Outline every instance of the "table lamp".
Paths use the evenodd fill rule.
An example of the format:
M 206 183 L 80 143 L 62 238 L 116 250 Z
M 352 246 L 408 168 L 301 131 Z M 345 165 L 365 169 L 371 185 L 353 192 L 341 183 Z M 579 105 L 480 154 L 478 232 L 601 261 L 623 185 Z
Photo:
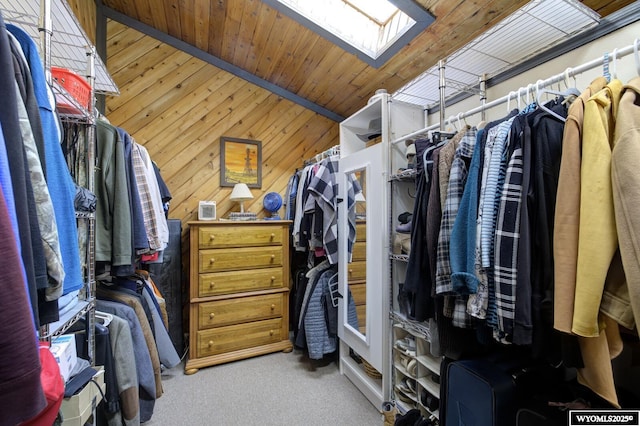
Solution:
M 245 200 L 250 200 L 254 198 L 250 190 L 246 184 L 242 183 L 237 183 L 234 187 L 230 196 L 231 201 L 239 202 L 241 209 L 241 213 L 244 213 L 244 206 L 243 204 Z

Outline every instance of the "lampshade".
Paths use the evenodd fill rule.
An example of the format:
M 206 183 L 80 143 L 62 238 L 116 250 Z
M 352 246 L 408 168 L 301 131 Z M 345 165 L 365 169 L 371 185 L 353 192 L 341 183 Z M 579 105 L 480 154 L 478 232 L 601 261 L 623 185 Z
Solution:
M 245 200 L 249 200 L 254 198 L 250 190 L 246 184 L 242 183 L 237 183 L 234 187 L 230 196 L 230 200 L 233 201 L 240 202 L 241 208 L 241 212 L 244 213 L 244 208 L 243 203 Z

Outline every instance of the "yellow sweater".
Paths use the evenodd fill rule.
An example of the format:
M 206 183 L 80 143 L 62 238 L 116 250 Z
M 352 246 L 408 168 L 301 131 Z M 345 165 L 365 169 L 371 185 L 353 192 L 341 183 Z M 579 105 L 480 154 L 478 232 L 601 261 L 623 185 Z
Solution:
M 571 333 L 573 318 L 576 280 L 577 258 L 580 215 L 580 176 L 584 110 L 586 104 L 591 96 L 604 88 L 608 81 L 603 77 L 598 77 L 591 84 L 570 106 L 563 134 L 562 154 L 557 193 L 554 224 L 554 326 L 557 330 L 567 333 Z
M 576 334 L 587 337 L 597 337 L 603 326 L 597 321 L 605 283 L 611 262 L 618 247 L 618 242 L 614 212 L 611 175 L 611 154 L 616 115 L 623 85 L 619 80 L 613 80 L 602 90 L 591 97 L 585 104 L 581 175 L 580 218 L 576 280 L 576 290 L 572 330 Z

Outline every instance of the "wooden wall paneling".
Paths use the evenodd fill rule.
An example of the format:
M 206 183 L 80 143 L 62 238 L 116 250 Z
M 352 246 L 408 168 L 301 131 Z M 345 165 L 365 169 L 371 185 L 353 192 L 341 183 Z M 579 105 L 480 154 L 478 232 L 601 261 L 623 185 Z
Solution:
M 163 0 L 164 9 L 166 18 L 167 26 L 167 33 L 173 37 L 180 38 L 182 34 L 181 29 L 181 19 L 179 19 L 180 9 L 180 0 Z
M 140 96 L 131 99 L 116 110 L 112 111 L 110 115 L 118 122 L 122 123 L 121 127 L 126 129 L 133 134 L 146 124 L 152 121 L 154 116 L 163 112 L 181 97 L 190 91 L 193 86 L 198 84 L 199 79 L 206 78 L 206 67 L 201 60 L 193 58 L 170 74 L 166 74 L 147 90 L 144 97 Z
M 136 0 L 103 0 L 103 3 L 109 7 L 118 10 L 122 13 L 129 16 L 137 16 L 136 5 L 135 6 Z
M 229 62 L 237 64 L 242 68 L 246 60 L 253 48 L 252 43 L 253 35 L 255 31 L 259 14 L 263 3 L 259 0 L 247 0 L 244 5 L 244 9 L 240 18 L 239 36 L 238 36 L 233 44 L 233 53 L 228 57 L 230 58 Z
M 305 83 L 301 86 L 300 90 L 305 93 L 306 98 L 314 102 L 321 98 L 325 92 L 324 88 L 333 81 L 333 78 L 328 76 L 333 76 L 332 68 L 336 66 L 342 56 L 346 53 L 341 49 L 336 46 L 332 46 L 331 48 L 325 51 L 325 54 L 320 63 L 317 67 L 309 72 L 305 77 Z
M 199 0 L 195 4 L 194 9 L 195 25 L 195 46 L 206 52 L 208 48 L 209 37 L 210 27 L 211 29 L 210 22 L 211 16 L 213 12 L 213 3 L 217 2 Z
M 118 22 L 111 19 L 107 19 L 107 32 L 108 36 L 107 41 L 107 49 L 109 57 L 115 56 L 123 50 L 136 43 L 146 35 L 139 32 L 133 32 L 126 26 Z M 115 66 L 112 67 L 113 64 L 109 64 L 111 69 L 117 70 Z
M 250 44 L 250 40 L 252 33 L 248 34 L 241 34 L 241 23 L 243 19 L 244 5 L 247 1 L 239 2 L 232 1 L 227 3 L 223 37 L 225 41 L 220 58 L 231 63 L 233 59 L 235 48 L 242 49 L 245 44 Z
M 157 162 L 163 161 L 167 184 L 175 190 L 178 198 L 183 194 L 184 201 L 195 192 L 201 192 L 210 193 L 219 188 L 220 177 L 219 173 L 220 163 L 220 138 L 224 133 L 212 128 L 199 128 L 196 130 L 203 133 L 196 135 L 190 135 L 184 138 L 165 140 L 162 144 L 170 144 L 170 148 L 182 148 L 174 157 L 167 157 L 164 152 L 156 154 Z
M 592 9 L 603 17 L 605 17 L 610 14 L 634 2 L 634 0 L 580 0 L 584 5 Z
M 289 109 L 297 110 L 297 114 L 293 114 L 301 117 L 307 115 L 306 120 L 299 124 L 292 124 L 298 128 L 297 133 L 287 133 L 285 137 L 281 137 L 273 141 L 257 136 L 263 143 L 263 154 L 266 158 L 263 162 L 263 190 L 252 190 L 256 199 L 263 194 L 272 190 L 281 192 L 286 184 L 283 180 L 289 176 L 296 168 L 301 166 L 303 159 L 311 156 L 337 143 L 337 125 L 329 120 L 322 118 L 318 121 L 302 108 L 291 104 L 287 101 L 281 101 L 280 104 L 288 104 Z M 214 168 L 214 173 L 202 179 L 192 179 L 182 187 L 191 192 L 190 198 L 193 202 L 180 213 L 190 214 L 197 209 L 197 200 L 204 199 L 201 194 L 210 192 L 205 189 L 206 185 L 198 183 L 209 181 L 209 187 L 217 190 L 213 198 L 219 202 L 218 211 L 221 215 L 225 214 L 233 208 L 235 203 L 225 200 L 231 189 L 218 188 L 219 176 L 219 145 L 213 145 L 216 154 L 211 163 Z M 317 139 L 312 140 L 304 130 L 310 119 L 316 123 L 324 121 L 329 130 L 311 128 Z M 231 129 L 227 132 L 236 135 L 242 135 L 241 129 Z M 277 161 L 278 167 L 276 173 L 270 162 Z M 254 197 L 253 203 L 247 203 L 246 206 L 250 206 L 257 201 Z M 186 221 L 192 216 L 185 216 Z M 251 129 L 257 128 L 252 124 Z
M 165 75 L 175 72 L 193 57 L 183 52 L 171 48 L 165 45 L 160 45 L 137 60 L 119 71 L 113 74 L 114 81 L 119 85 L 121 95 L 114 98 L 108 105 L 109 111 L 114 111 L 118 109 L 135 97 L 143 94 L 145 90 L 153 89 L 157 82 L 161 80 Z
M 198 125 L 210 110 L 218 104 L 222 88 L 229 90 L 226 86 L 238 81 L 231 74 L 214 69 L 210 78 L 197 88 L 174 104 L 169 110 L 159 115 L 152 125 L 146 126 L 137 133 L 141 141 L 178 140 L 190 127 Z M 166 147 L 162 146 L 158 148 L 166 151 Z
M 299 115 L 299 124 L 295 130 L 289 132 L 286 139 L 282 138 L 272 141 L 267 145 L 271 148 L 267 151 L 265 164 L 268 166 L 268 173 L 272 174 L 277 180 L 282 175 L 289 175 L 294 171 L 289 169 L 290 165 L 295 165 L 294 169 L 302 167 L 305 160 L 313 157 L 318 153 L 326 150 L 338 143 L 337 136 L 338 138 L 337 124 L 325 119 L 320 119 L 312 113 L 304 113 Z
M 274 27 L 277 17 L 276 11 L 264 4 L 262 4 L 257 20 L 252 43 L 252 48 L 248 53 L 243 68 L 250 73 L 255 74 L 262 59 L 265 55 L 270 33 Z M 280 18 L 278 18 L 278 22 L 280 22 Z
M 166 31 L 166 18 L 162 10 L 152 5 L 149 0 L 135 0 L 135 7 L 137 11 L 137 16 L 140 16 L 140 21 L 147 25 L 151 26 L 155 26 L 157 28 L 164 28 L 164 31 Z
M 323 80 L 320 81 L 316 90 L 318 93 L 318 98 L 314 101 L 316 101 L 322 97 L 323 104 L 328 105 L 335 98 L 334 91 L 331 89 L 336 85 L 340 85 L 343 87 L 349 87 L 349 83 L 354 77 L 354 71 L 358 70 L 362 70 L 368 65 L 361 61 L 357 61 L 359 66 L 355 70 L 353 67 L 354 63 L 353 61 L 354 55 L 343 51 L 343 53 L 332 67 L 332 71 L 336 73 L 336 78 L 331 81 Z M 337 106 L 339 109 L 339 103 Z
M 271 59 L 264 71 L 265 73 L 263 77 L 271 81 L 277 68 L 281 67 L 282 62 L 290 55 L 296 43 L 296 34 L 299 34 L 298 27 L 289 19 L 282 17 L 278 31 L 271 34 L 269 45 L 269 56 Z
M 202 48 L 206 47 L 206 51 L 215 56 L 220 57 L 220 52 L 222 51 L 224 28 L 224 23 L 226 15 L 226 0 L 211 1 L 210 11 L 208 42 Z
M 137 31 L 129 30 L 121 34 L 122 38 L 111 40 L 107 43 L 107 51 L 111 52 L 111 47 L 116 47 L 114 53 L 108 53 L 108 68 L 115 81 L 116 75 L 125 68 L 129 68 L 124 75 L 128 77 L 134 77 L 136 72 L 131 72 L 132 67 L 138 68 L 141 63 L 146 65 L 147 63 L 151 64 L 152 62 L 145 60 L 138 62 L 140 58 L 142 58 L 147 55 L 154 55 L 156 50 L 160 48 L 162 43 L 150 37 L 146 36 L 140 38 L 136 37 L 134 42 L 125 42 L 132 43 L 128 46 L 117 45 L 114 43 L 126 43 L 122 40 L 128 40 L 127 37 L 134 33 L 140 34 Z M 119 86 L 126 84 L 130 80 L 122 79 L 122 73 L 120 82 L 116 81 Z
M 275 61 L 280 53 L 277 48 L 277 41 L 281 32 L 285 25 L 287 25 L 290 20 L 275 10 L 267 8 L 266 9 L 270 10 L 270 15 L 275 16 L 275 20 L 272 23 L 272 27 L 260 47 L 257 66 L 252 73 L 264 79 L 267 74 L 272 62 Z
M 243 49 L 236 49 L 232 59 L 234 64 L 244 70 L 251 68 L 248 64 L 255 62 L 257 56 L 256 45 L 256 33 L 260 30 L 259 26 L 264 14 L 269 12 L 263 12 L 263 9 L 268 11 L 268 6 L 260 0 L 252 0 L 245 5 L 245 15 L 242 19 L 240 30 L 242 39 Z
M 352 66 L 341 75 L 335 82 L 335 84 L 340 84 L 342 87 L 351 88 L 352 90 L 333 91 L 334 93 L 333 97 L 329 98 L 327 96 L 326 105 L 327 108 L 333 110 L 340 110 L 342 105 L 347 102 L 350 103 L 353 101 L 354 97 L 357 98 L 356 94 L 360 92 L 360 87 L 356 86 L 353 82 L 368 66 L 365 62 L 359 62 L 358 66 Z M 361 107 L 365 105 L 367 98 L 360 99 L 361 103 Z M 383 83 L 379 88 L 385 88 Z
M 291 27 L 293 35 L 296 41 L 290 52 L 286 56 L 278 61 L 280 63 L 273 69 L 271 77 L 274 83 L 290 91 L 290 81 L 295 77 L 298 70 L 304 62 L 300 59 L 306 58 L 313 49 L 316 41 L 318 37 L 311 37 L 307 34 L 303 34 L 295 30 L 295 28 Z
M 148 5 L 147 7 L 149 11 L 151 18 L 152 24 L 149 24 L 152 26 L 163 32 L 168 33 L 168 28 L 167 17 L 164 8 L 157 7 L 155 0 L 144 0 Z
M 298 69 L 295 69 L 288 88 L 294 92 L 299 92 L 306 82 L 310 74 L 315 70 L 322 66 L 323 56 L 319 55 L 312 55 L 307 57 Z M 335 46 L 325 39 L 315 34 L 312 38 L 314 41 L 309 43 L 313 46 L 313 52 L 326 52 Z M 324 78 L 330 78 L 326 73 Z
M 255 93 L 255 86 L 243 89 L 237 88 L 235 98 L 226 97 L 201 119 L 176 138 L 167 139 L 168 144 L 161 153 L 163 159 L 168 162 L 167 167 L 170 181 L 178 186 L 185 182 L 192 166 L 199 162 L 203 164 L 212 159 L 210 155 L 204 156 L 199 152 L 195 156 L 191 150 L 202 146 L 202 142 L 213 143 L 215 148 L 214 155 L 219 156 L 219 140 L 221 135 L 236 136 L 227 134 L 224 119 L 232 114 L 233 109 L 240 106 L 242 102 L 248 102 L 248 98 Z M 260 91 L 257 96 L 264 97 L 271 96 L 265 91 Z M 238 80 L 232 82 L 239 86 Z M 246 87 L 246 83 L 241 86 Z
M 220 136 L 226 135 L 223 121 L 225 112 L 229 116 L 230 106 L 235 107 L 234 101 L 226 97 L 225 101 L 216 106 L 214 110 L 201 120 L 191 126 L 188 130 L 181 134 L 170 136 L 163 135 L 152 140 L 160 147 L 157 156 L 167 162 L 168 179 L 178 187 L 187 181 L 191 166 L 201 167 L 213 160 L 212 171 L 218 167 L 219 159 L 219 144 Z M 247 102 L 255 92 L 250 90 L 243 90 L 244 96 L 238 96 L 237 102 Z M 213 144 L 214 150 L 206 154 L 195 150 L 203 149 L 210 144 Z M 259 92 L 257 96 L 264 97 L 269 96 L 267 92 Z M 209 119 L 208 123 L 205 118 Z
M 303 37 L 300 37 L 300 33 L 297 26 L 293 25 L 287 25 L 285 29 L 281 32 L 282 36 L 278 38 L 279 50 L 281 53 L 276 59 L 271 62 L 271 66 L 267 72 L 266 79 L 280 86 L 284 86 L 292 75 L 289 67 L 293 64 L 294 59 L 299 58 L 296 54 L 303 42 Z
M 96 6 L 93 1 L 79 0 L 68 0 L 69 5 L 74 14 L 78 19 L 78 21 L 94 46 L 96 43 Z
M 179 14 L 181 34 L 179 38 L 187 43 L 195 46 L 196 36 L 196 19 L 195 12 L 196 8 L 195 5 L 196 1 L 201 2 L 210 1 L 208 0 L 179 0 Z
M 289 72 L 290 77 L 286 83 L 286 88 L 291 91 L 297 92 L 304 83 L 304 76 L 319 63 L 319 58 L 315 62 L 315 55 L 310 55 L 311 52 L 327 47 L 322 43 L 326 41 L 314 33 L 304 33 L 300 35 L 301 41 L 301 48 L 295 52 L 296 57 L 300 58 L 304 58 L 304 60 L 298 60 L 291 64 Z

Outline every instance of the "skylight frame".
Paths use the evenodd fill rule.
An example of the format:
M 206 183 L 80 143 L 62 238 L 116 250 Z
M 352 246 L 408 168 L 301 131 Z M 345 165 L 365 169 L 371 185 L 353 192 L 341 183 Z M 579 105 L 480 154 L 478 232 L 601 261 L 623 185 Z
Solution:
M 380 46 L 374 51 L 363 46 L 357 46 L 342 36 L 334 33 L 308 17 L 283 2 L 288 0 L 261 0 L 266 4 L 315 32 L 344 50 L 353 54 L 366 63 L 375 68 L 381 67 L 403 47 L 430 25 L 435 19 L 430 13 L 419 5 L 410 0 L 386 0 L 398 7 L 400 13 L 407 17 L 413 23 L 407 24 L 401 22 L 402 30 L 388 39 L 384 45 Z M 378 40 L 384 33 L 385 27 L 380 25 L 377 21 L 353 6 L 350 2 L 344 1 L 348 6 L 352 7 L 372 22 L 379 26 L 376 36 Z M 384 26 L 388 26 L 395 16 L 394 14 Z

